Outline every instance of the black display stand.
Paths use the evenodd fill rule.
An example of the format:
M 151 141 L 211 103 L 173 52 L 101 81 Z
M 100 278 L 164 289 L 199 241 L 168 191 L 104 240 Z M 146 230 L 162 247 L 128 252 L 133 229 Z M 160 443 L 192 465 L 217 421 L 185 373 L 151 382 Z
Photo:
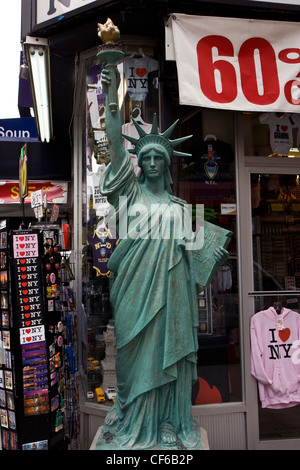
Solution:
M 60 302 L 60 281 L 59 272 L 61 260 L 59 249 L 59 231 L 53 228 L 45 229 L 35 229 L 6 231 L 7 247 L 0 250 L 6 253 L 8 307 L 6 320 L 5 309 L 1 309 L 2 344 L 4 337 L 6 346 L 1 349 L 7 353 L 1 367 L 0 386 L 1 426 L 2 450 L 34 450 L 38 449 L 63 450 L 67 448 L 64 427 L 64 392 L 65 388 L 63 342 L 64 327 Z
M 1 437 L 2 449 L 18 449 L 17 417 L 16 416 L 16 396 L 14 372 L 15 368 L 13 345 L 12 324 L 12 313 L 10 297 L 9 247 L 9 229 L 7 219 L 0 220 L 0 310 L 1 314 L 0 321 L 0 411 Z

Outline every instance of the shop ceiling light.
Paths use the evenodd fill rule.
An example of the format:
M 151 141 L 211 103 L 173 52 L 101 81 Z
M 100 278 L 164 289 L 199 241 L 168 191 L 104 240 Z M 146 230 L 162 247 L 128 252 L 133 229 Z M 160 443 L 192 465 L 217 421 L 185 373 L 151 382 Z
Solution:
M 47 39 L 35 37 L 27 36 L 24 45 L 25 56 L 28 67 L 31 92 L 32 96 L 34 113 L 39 137 L 42 142 L 49 142 L 53 136 L 52 119 L 51 98 L 50 75 L 50 60 L 49 45 Z

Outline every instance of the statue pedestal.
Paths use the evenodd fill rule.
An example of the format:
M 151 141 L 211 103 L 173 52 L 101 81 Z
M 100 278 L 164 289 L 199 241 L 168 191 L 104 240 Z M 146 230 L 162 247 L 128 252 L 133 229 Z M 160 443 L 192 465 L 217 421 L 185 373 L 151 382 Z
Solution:
M 200 427 L 202 446 L 203 446 L 203 450 L 209 450 L 209 446 L 207 434 L 206 430 Z M 97 450 L 97 442 L 98 442 L 102 427 L 103 426 L 100 426 L 97 431 L 95 435 L 89 450 Z M 151 449 L 149 450 L 152 451 L 162 450 L 157 446 Z M 175 450 L 175 448 L 170 447 L 169 449 L 170 451 Z M 166 448 L 162 449 L 165 450 L 166 450 Z M 177 449 L 176 449 L 177 451 L 179 450 Z

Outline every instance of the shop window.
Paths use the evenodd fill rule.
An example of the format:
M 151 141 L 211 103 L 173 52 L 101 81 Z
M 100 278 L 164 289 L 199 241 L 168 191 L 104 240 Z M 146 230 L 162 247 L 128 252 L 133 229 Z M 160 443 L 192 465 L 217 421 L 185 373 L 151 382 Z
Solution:
M 300 158 L 299 146 L 300 132 L 300 120 L 298 114 L 290 113 L 265 113 L 245 112 L 243 115 L 245 155 L 250 156 L 259 156 L 293 158 Z
M 86 399 L 91 402 L 109 405 L 113 403 L 113 390 L 116 386 L 115 367 L 115 339 L 112 324 L 113 315 L 111 310 L 109 285 L 111 274 L 107 266 L 110 256 L 118 244 L 119 240 L 117 231 L 113 231 L 109 225 L 111 207 L 107 200 L 99 191 L 99 183 L 101 175 L 110 161 L 105 124 L 105 96 L 101 84 L 101 65 L 97 59 L 96 53 L 85 63 L 85 94 L 86 100 L 85 117 L 86 127 L 83 142 L 82 176 L 83 194 L 82 221 L 83 235 L 82 246 L 83 250 L 82 265 L 83 280 L 82 287 L 83 322 L 83 335 L 82 363 L 86 379 Z M 158 112 L 158 62 L 155 57 L 153 47 L 148 45 L 139 47 L 124 45 L 125 59 L 118 67 L 120 73 L 119 100 L 124 134 L 135 136 L 135 127 L 132 122 L 131 116 L 148 132 L 151 130 L 153 114 Z M 137 158 L 132 153 L 132 161 L 136 172 L 138 171 Z M 130 148 L 130 142 L 124 139 L 124 148 Z
M 300 257 L 299 248 L 300 196 L 299 175 L 273 174 L 252 174 L 251 179 L 253 226 L 254 277 L 255 291 L 287 291 L 300 290 Z M 296 306 L 298 309 L 298 302 L 296 298 Z
M 198 340 L 198 381 L 193 387 L 192 399 L 193 405 L 238 401 L 242 399 L 241 391 L 240 336 L 238 283 L 237 264 L 238 258 L 236 240 L 236 209 L 234 139 L 234 112 L 186 107 L 181 107 L 181 135 L 194 135 L 187 146 L 186 142 L 184 151 L 191 153 L 191 157 L 187 157 L 173 163 L 174 187 L 177 195 L 194 206 L 200 204 L 204 205 L 204 219 L 229 230 L 234 234 L 228 249 L 229 257 L 226 263 L 218 269 L 210 285 L 203 291 L 199 291 L 198 300 L 199 323 Z
M 266 173 L 264 174 L 251 174 L 252 230 L 253 259 L 254 311 L 257 315 L 255 334 L 257 329 L 268 328 L 263 342 L 266 348 L 261 351 L 265 369 L 274 382 L 274 386 L 264 388 L 258 380 L 259 400 L 259 434 L 261 439 L 295 438 L 300 436 L 299 420 L 295 419 L 299 411 L 299 389 L 292 392 L 289 388 L 290 384 L 299 364 L 297 342 L 299 338 L 299 331 L 292 322 L 299 325 L 300 301 L 300 254 L 299 250 L 300 232 L 300 197 L 299 174 L 282 174 Z M 283 392 L 279 391 L 281 382 L 276 383 L 276 374 L 271 367 L 281 368 L 279 364 L 283 364 L 287 374 L 283 379 L 288 385 L 283 385 Z M 258 370 L 256 356 L 252 352 L 252 371 Z M 256 346 L 254 335 L 251 342 L 253 352 Z M 289 352 L 284 355 L 279 352 L 284 348 Z M 258 377 L 254 371 L 253 375 Z
M 242 401 L 241 384 L 239 302 L 237 266 L 234 137 L 233 113 L 180 106 L 174 94 L 176 81 L 169 79 L 158 87 L 159 65 L 155 53 L 155 48 L 143 47 L 126 48 L 126 59 L 120 67 L 121 81 L 119 92 L 124 134 L 129 135 L 135 130 L 131 120 L 132 115 L 149 133 L 154 113 L 158 115 L 159 125 L 165 130 L 176 118 L 180 118 L 179 126 L 172 138 L 193 134 L 193 138 L 178 151 L 192 152 L 192 157 L 174 158 L 171 163 L 174 194 L 193 205 L 204 204 L 206 220 L 232 231 L 233 235 L 229 248 L 229 257 L 225 265 L 218 270 L 210 286 L 203 291 L 198 291 L 199 323 L 198 380 L 192 391 L 192 404 L 197 405 Z M 109 384 L 105 380 L 113 371 L 115 356 L 114 339 L 109 326 L 112 316 L 109 300 L 110 273 L 107 269 L 108 258 L 118 243 L 118 233 L 108 233 L 105 226 L 109 213 L 109 205 L 98 189 L 100 176 L 109 162 L 105 129 L 105 98 L 100 85 L 101 67 L 94 56 L 86 65 L 86 129 L 84 141 L 82 170 L 84 194 L 82 217 L 83 239 L 83 274 L 82 299 L 86 337 L 83 341 L 83 364 L 86 376 L 86 397 L 88 401 L 108 404 L 112 402 L 105 393 L 106 386 L 113 385 L 115 378 L 111 375 Z M 147 91 L 137 89 L 138 77 L 133 77 L 133 68 L 130 64 L 132 59 L 145 60 L 147 56 L 149 65 L 134 67 L 140 77 L 148 77 Z M 138 171 L 136 156 L 132 155 L 134 167 Z M 159 93 L 165 104 L 160 106 Z M 158 114 L 163 108 L 163 116 Z M 124 145 L 129 146 L 128 142 L 124 140 Z

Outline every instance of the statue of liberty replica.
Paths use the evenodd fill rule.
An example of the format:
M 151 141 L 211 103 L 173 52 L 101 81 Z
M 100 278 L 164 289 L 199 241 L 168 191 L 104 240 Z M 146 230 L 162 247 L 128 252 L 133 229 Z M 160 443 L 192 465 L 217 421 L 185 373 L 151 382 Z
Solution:
M 198 343 L 197 336 L 198 318 L 197 285 L 206 286 L 220 263 L 225 261 L 231 233 L 212 224 L 204 223 L 204 245 L 199 250 L 196 242 L 194 250 L 186 236 L 186 231 L 183 227 L 185 202 L 172 194 L 169 168 L 172 157 L 185 155 L 174 150 L 175 146 L 183 142 L 187 137 L 172 140 L 168 139 L 176 124 L 159 134 L 155 116 L 151 131 L 148 135 L 134 120 L 139 138 L 131 138 L 141 171 L 139 177 L 135 175 L 131 157 L 123 145 L 122 124 L 119 112 L 117 89 L 119 84 L 119 76 L 116 64 L 124 56 L 115 43 L 120 33 L 109 19 L 105 25 L 98 25 L 99 36 L 106 44 L 101 47 L 98 56 L 102 64 L 102 84 L 106 97 L 106 129 L 110 153 L 110 162 L 103 175 L 100 184 L 100 191 L 114 207 L 117 215 L 128 230 L 110 258 L 109 267 L 113 274 L 110 296 L 113 310 L 117 353 L 116 361 L 117 393 L 115 402 L 107 414 L 94 450 L 202 449 L 201 435 L 198 421 L 191 415 L 191 390 L 193 381 L 197 379 L 196 371 Z M 139 207 L 138 230 L 132 219 L 132 207 Z M 159 212 L 157 218 L 154 208 Z

